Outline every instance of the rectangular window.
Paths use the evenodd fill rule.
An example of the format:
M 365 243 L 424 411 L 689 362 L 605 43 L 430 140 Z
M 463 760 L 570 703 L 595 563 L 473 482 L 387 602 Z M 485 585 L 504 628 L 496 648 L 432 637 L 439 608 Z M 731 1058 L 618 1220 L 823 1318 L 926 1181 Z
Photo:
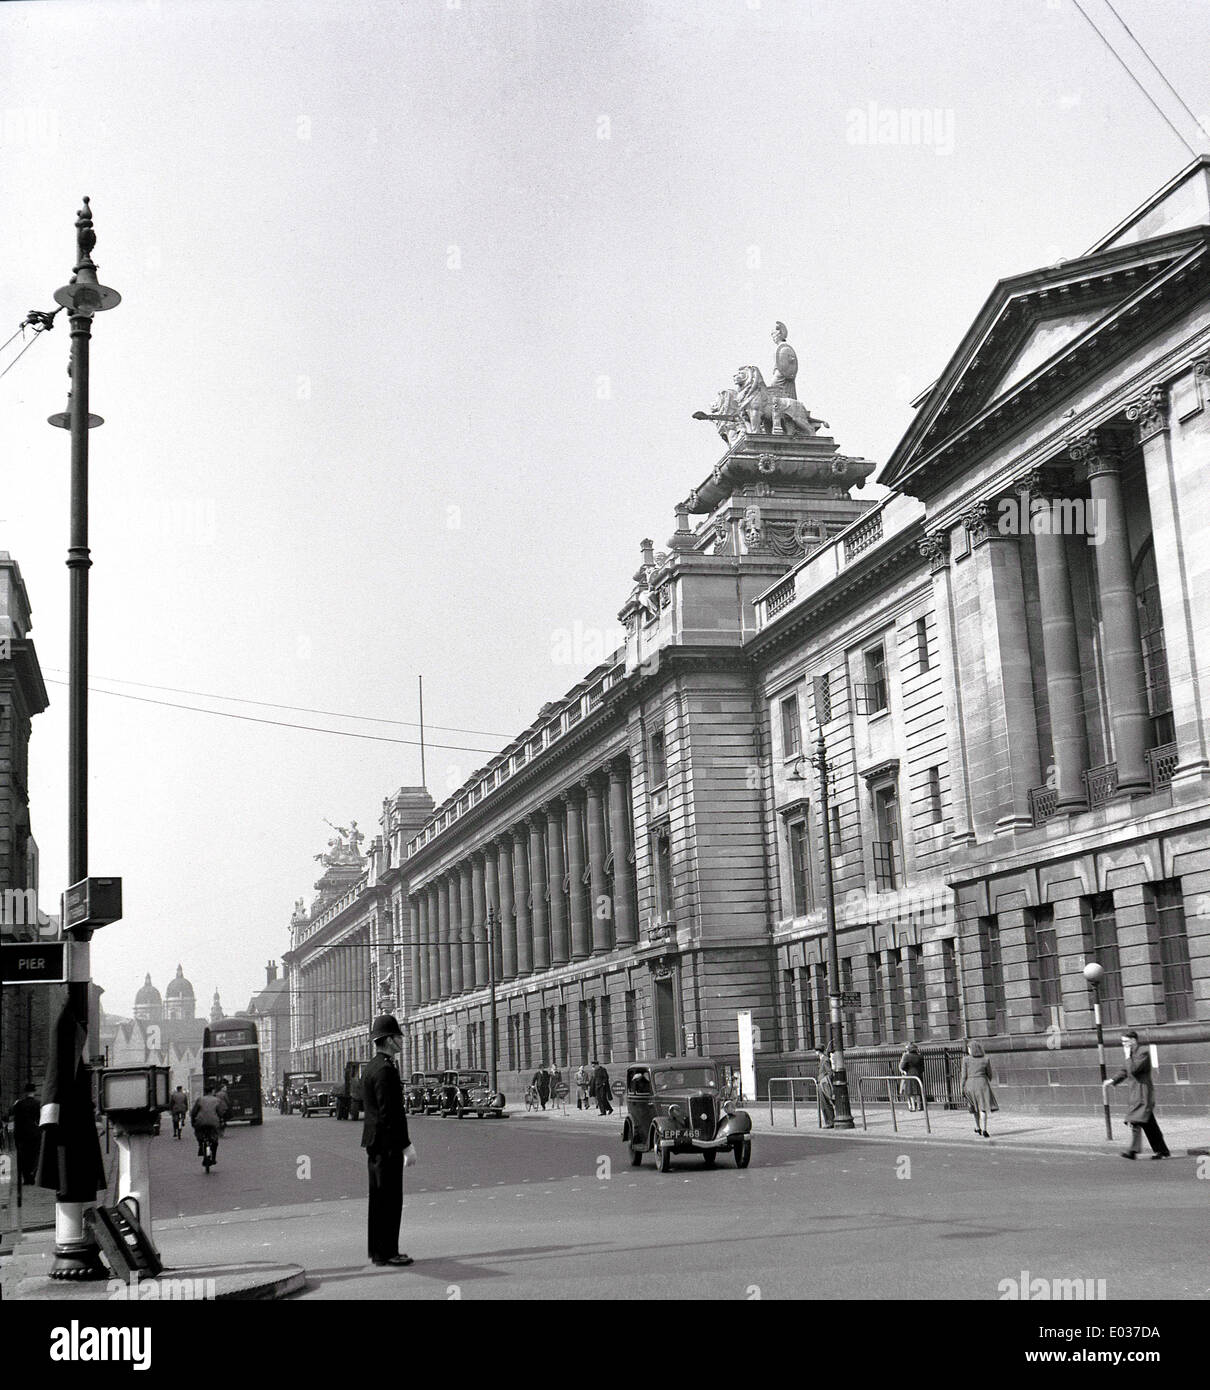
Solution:
M 830 1003 L 828 997 L 828 966 L 826 962 L 819 962 L 812 967 L 813 986 L 815 1006 L 816 1030 L 813 1041 L 819 1046 L 827 1046 L 830 1032 Z
M 783 758 L 787 760 L 798 756 L 802 750 L 802 735 L 797 694 L 792 694 L 781 700 L 781 711 Z
M 800 1048 L 800 1027 L 794 985 L 794 969 L 788 969 L 783 972 L 783 1014 L 785 1021 L 786 1049 L 791 1052 Z
M 510 1016 L 507 1020 L 508 1066 L 511 1072 L 519 1069 L 516 1033 L 516 1020 Z
M 993 1035 L 1007 1032 L 1006 1013 L 1006 1001 L 998 921 L 995 915 L 979 917 L 979 934 L 981 961 L 984 979 L 985 1003 L 989 1027 Z
M 941 782 L 941 771 L 939 766 L 929 767 L 928 774 L 926 813 L 929 823 L 935 824 L 941 822 L 943 814 Z
M 789 822 L 788 831 L 790 848 L 791 888 L 791 905 L 794 917 L 801 917 L 810 912 L 812 905 L 810 875 L 810 855 L 807 822 L 805 818 Z
M 881 953 L 875 952 L 867 955 L 869 985 L 873 998 L 870 1002 L 870 1011 L 872 1035 L 871 1040 L 872 1044 L 879 1045 L 889 1036 L 887 1013 L 887 1004 L 884 986 L 884 969 Z
M 531 1017 L 527 1012 L 523 1017 L 523 1067 L 526 1071 L 533 1066 L 532 1049 Z
M 1053 907 L 1043 906 L 1032 911 L 1033 956 L 1041 1016 L 1040 1027 L 1047 1030 L 1057 1018 L 1056 1012 L 1062 1005 L 1058 952 Z
M 603 1064 L 612 1064 L 613 1058 L 612 1010 L 610 997 L 606 994 L 601 997 L 600 1014 L 600 1028 L 601 1032 L 600 1043 L 603 1054 L 600 1059 Z
M 1185 911 L 1180 879 L 1170 879 L 1151 884 L 1150 899 L 1153 939 L 1160 963 L 1166 1023 L 1193 1018 L 1193 985 Z
M 637 1010 L 637 991 L 629 990 L 625 992 L 624 1001 L 627 1057 L 632 1060 L 637 1058 L 639 1050 L 638 1043 Z
M 897 1044 L 901 1041 L 906 1042 L 906 1018 L 905 997 L 902 970 L 902 955 L 900 949 L 893 949 L 887 952 L 885 969 L 886 973 L 887 993 L 889 997 L 889 1028 L 886 1034 L 887 1040 Z
M 875 840 L 873 844 L 874 874 L 876 885 L 880 890 L 895 890 L 903 880 L 901 839 L 897 788 L 894 783 L 886 783 L 873 790 Z
M 946 1037 L 952 1039 L 959 1035 L 961 1017 L 956 944 L 953 938 L 946 938 L 941 943 L 942 982 L 944 991 L 945 1008 L 944 1012 Z
M 844 1038 L 846 1046 L 853 1046 L 856 1041 L 856 1031 L 857 1015 L 854 1007 L 847 1005 L 842 1008 L 845 1033 Z M 853 957 L 840 959 L 841 994 L 853 994 Z
M 881 643 L 866 650 L 863 654 L 864 682 L 855 687 L 857 713 L 871 716 L 888 709 L 888 690 L 884 647 Z
M 1098 989 L 1103 1023 L 1110 1026 L 1120 1026 L 1125 1024 L 1124 997 L 1116 921 L 1112 893 L 1099 893 L 1082 899 L 1086 960 L 1100 964 L 1105 972 Z
M 926 617 L 921 617 L 916 620 L 915 629 L 917 659 L 919 670 L 923 672 L 929 670 L 931 665 L 928 642 L 928 626 Z
M 649 745 L 650 751 L 650 782 L 653 789 L 663 786 L 668 780 L 665 738 L 663 731 L 656 731 L 651 736 Z
M 842 832 L 840 807 L 834 803 L 830 809 L 832 852 L 837 855 L 842 852 L 843 839 Z
M 923 963 L 923 946 L 918 944 L 904 947 L 903 964 L 907 1002 L 907 1033 L 909 1038 L 920 1042 L 929 1032 L 925 997 Z
M 808 971 L 804 968 L 796 972 L 797 987 L 795 996 L 800 1029 L 799 1036 L 799 1048 L 806 1050 L 813 1046 L 816 1032 L 813 1005 Z
M 579 1000 L 580 1059 L 581 1064 L 587 1064 L 590 1060 L 591 1035 L 589 1016 L 588 1000 Z
M 559 1053 L 558 1064 L 565 1069 L 570 1063 L 568 1017 L 568 1005 L 560 1004 L 558 1009 L 559 1031 Z
M 671 922 L 673 909 L 673 879 L 671 866 L 670 839 L 668 828 L 664 827 L 653 835 L 656 870 L 657 910 L 662 920 Z

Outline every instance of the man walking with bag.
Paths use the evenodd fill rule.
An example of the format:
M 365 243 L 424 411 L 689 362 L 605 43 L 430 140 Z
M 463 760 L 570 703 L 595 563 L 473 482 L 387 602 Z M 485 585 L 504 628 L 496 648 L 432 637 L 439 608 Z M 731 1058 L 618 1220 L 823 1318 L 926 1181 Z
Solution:
M 401 1267 L 414 1263 L 411 1257 L 397 1250 L 403 1202 L 403 1168 L 414 1164 L 416 1155 L 408 1135 L 402 1083 L 393 1059 L 402 1049 L 402 1032 L 395 1017 L 386 1014 L 375 1019 L 371 1032 L 376 1051 L 373 1059 L 367 1064 L 362 1079 L 364 1113 L 362 1147 L 366 1150 L 369 1182 L 368 1205 L 368 1255 L 376 1267 Z

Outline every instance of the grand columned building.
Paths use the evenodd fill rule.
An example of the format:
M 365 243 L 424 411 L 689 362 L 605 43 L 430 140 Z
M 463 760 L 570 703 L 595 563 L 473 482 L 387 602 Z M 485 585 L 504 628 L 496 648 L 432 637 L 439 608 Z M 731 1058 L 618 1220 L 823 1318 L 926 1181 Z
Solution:
M 722 456 L 676 508 L 675 529 L 661 550 L 647 540 L 621 615 L 625 644 L 536 717 L 439 807 L 407 788 L 384 806 L 382 831 L 365 860 L 326 863 L 318 899 L 292 925 L 291 972 L 295 1057 L 337 1074 L 344 1048 L 365 1056 L 370 1015 L 389 1007 L 405 1028 L 407 1068 L 489 1065 L 489 983 L 495 979 L 502 1084 L 514 1094 L 536 1066 L 687 1052 L 738 1062 L 737 1011 L 754 1015 L 758 1080 L 804 1070 L 829 1036 L 828 992 L 840 988 L 853 1076 L 887 1070 L 911 1038 L 930 1056 L 931 1086 L 952 1097 L 963 1038 L 980 1038 L 994 1057 L 1003 1102 L 1078 1109 L 1101 1103 L 1086 963 L 1103 966 L 1100 996 L 1107 1028 L 1136 1027 L 1157 1049 L 1161 1108 L 1210 1109 L 1210 658 L 1210 159 L 1202 157 L 1081 257 L 999 282 L 933 386 L 872 490 L 873 463 L 846 455 L 799 399 L 796 358 L 779 324 L 772 387 L 747 366 L 704 416 L 721 436 Z M 360 940 L 371 978 L 348 995 L 335 949 Z M 840 980 L 829 981 L 825 920 L 829 885 L 836 905 Z M 314 998 L 347 1013 L 307 1029 Z M 821 736 L 828 769 L 826 817 L 816 756 Z

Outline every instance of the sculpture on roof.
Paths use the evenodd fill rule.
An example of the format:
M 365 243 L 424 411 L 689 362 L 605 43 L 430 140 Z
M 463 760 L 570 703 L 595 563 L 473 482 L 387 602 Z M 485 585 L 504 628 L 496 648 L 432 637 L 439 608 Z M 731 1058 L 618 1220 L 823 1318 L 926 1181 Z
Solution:
M 772 389 L 780 396 L 796 399 L 795 379 L 798 371 L 798 361 L 795 351 L 786 341 L 787 331 L 784 324 L 778 320 L 771 335 L 775 345 L 775 357 L 774 372 L 771 384 Z
M 767 385 L 759 368 L 753 365 L 740 367 L 733 378 L 736 390 L 726 388 L 719 392 L 709 412 L 695 412 L 692 418 L 714 422 L 721 438 L 730 448 L 745 434 L 780 432 L 787 436 L 811 436 L 828 427 L 827 422 L 813 416 L 797 399 L 796 380 L 799 365 L 796 353 L 786 340 L 786 326 L 778 320 L 772 334 L 775 345 L 775 360 L 772 380 Z

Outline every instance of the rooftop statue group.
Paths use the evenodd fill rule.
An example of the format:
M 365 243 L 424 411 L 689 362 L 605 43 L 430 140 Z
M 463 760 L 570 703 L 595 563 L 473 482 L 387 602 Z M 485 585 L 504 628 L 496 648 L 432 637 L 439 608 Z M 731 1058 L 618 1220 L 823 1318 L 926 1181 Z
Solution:
M 719 393 L 710 412 L 695 412 L 693 418 L 714 422 L 724 443 L 731 445 L 744 434 L 773 433 L 776 429 L 788 436 L 809 436 L 828 426 L 827 422 L 814 417 L 797 399 L 795 380 L 798 370 L 798 360 L 795 351 L 787 341 L 787 328 L 779 320 L 771 334 L 776 347 L 772 383 L 766 383 L 759 368 L 753 365 L 739 367 L 733 379 L 735 389 L 726 388 Z

